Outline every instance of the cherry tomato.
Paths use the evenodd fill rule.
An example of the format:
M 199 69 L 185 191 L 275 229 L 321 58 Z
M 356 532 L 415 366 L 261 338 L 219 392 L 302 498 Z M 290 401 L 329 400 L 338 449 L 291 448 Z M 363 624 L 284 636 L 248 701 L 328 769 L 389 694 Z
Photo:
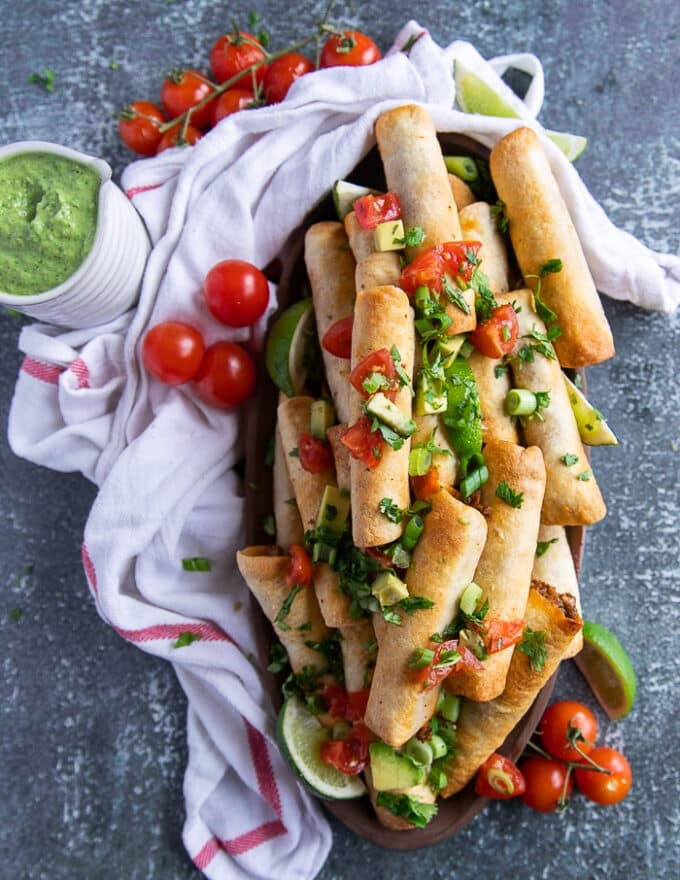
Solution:
M 240 31 L 221 35 L 214 44 L 210 52 L 210 65 L 218 83 L 225 82 L 252 65 L 266 58 L 266 54 L 264 48 L 252 34 L 244 31 Z M 238 79 L 238 88 L 252 88 L 252 75 L 250 74 Z M 255 76 L 258 83 L 262 83 L 266 74 L 266 67 L 263 65 L 255 71 Z
M 591 750 L 589 756 L 597 765 L 611 772 L 607 774 L 592 770 L 574 769 L 574 775 L 577 786 L 587 798 L 601 805 L 614 805 L 625 798 L 632 784 L 632 771 L 629 763 L 625 756 L 616 750 L 608 747 L 599 747 Z
M 212 315 L 223 324 L 232 327 L 244 327 L 255 323 L 266 310 L 269 300 L 269 289 L 266 277 L 257 267 L 246 261 L 229 258 L 218 263 L 210 269 L 204 280 L 204 292 L 207 305 Z
M 497 359 L 508 353 L 513 349 L 519 334 L 519 326 L 516 312 L 510 304 L 505 304 L 494 309 L 489 319 L 478 325 L 468 338 L 470 343 L 482 354 L 487 357 Z
M 337 66 L 360 66 L 372 64 L 382 57 L 379 48 L 371 38 L 361 32 L 353 30 L 346 30 L 339 34 L 332 34 L 323 46 L 320 59 L 320 67 L 325 68 Z
M 309 586 L 312 582 L 313 569 L 311 561 L 304 547 L 300 545 L 294 544 L 290 546 L 289 552 L 291 557 L 289 569 L 287 575 L 287 582 L 290 586 L 297 585 Z
M 475 783 L 475 791 L 478 795 L 493 799 L 508 799 L 523 794 L 526 788 L 525 780 L 520 770 L 511 760 L 500 754 L 494 752 L 478 770 Z
M 519 619 L 508 621 L 497 618 L 486 618 L 484 622 L 485 628 L 485 646 L 488 653 L 493 654 L 522 641 L 524 629 L 525 625 L 523 619 Z
M 369 747 L 370 737 L 366 728 L 361 724 L 356 724 L 345 740 L 326 741 L 321 744 L 320 755 L 324 762 L 334 767 L 341 772 L 350 775 L 356 775 L 363 771 L 369 762 Z
M 195 377 L 196 389 L 199 396 L 206 402 L 217 407 L 227 409 L 237 407 L 248 399 L 255 389 L 257 374 L 255 363 L 249 353 L 240 345 L 226 341 L 220 341 L 207 348 L 199 370 Z
M 156 150 L 157 155 L 166 149 L 174 147 L 178 147 L 193 146 L 203 136 L 203 132 L 189 123 L 184 129 L 183 124 L 179 123 L 166 131 L 162 136 Z
M 371 431 L 371 419 L 363 415 L 356 423 L 348 428 L 341 436 L 341 442 L 348 448 L 350 455 L 364 464 L 371 470 L 375 469 L 380 462 L 385 441 L 380 433 Z
M 402 212 L 401 202 L 397 193 L 388 192 L 380 195 L 368 194 L 357 199 L 354 203 L 353 208 L 358 223 L 364 230 L 373 230 L 381 223 L 401 218 Z
M 119 116 L 118 127 L 119 135 L 124 144 L 133 151 L 141 155 L 148 156 L 155 154 L 162 135 L 160 127 L 166 120 L 164 113 L 157 105 L 147 101 L 136 101 L 124 108 Z
M 351 358 L 351 353 L 352 335 L 354 316 L 351 315 L 334 323 L 326 332 L 321 340 L 321 344 L 324 349 L 331 354 L 337 357 L 347 359 Z
M 267 70 L 264 79 L 264 94 L 268 104 L 272 104 L 283 101 L 293 83 L 302 76 L 315 70 L 314 64 L 305 56 L 295 52 L 291 52 L 280 56 L 272 61 Z
M 375 373 L 383 375 L 388 383 L 386 387 L 379 389 L 389 397 L 393 397 L 398 388 L 398 379 L 395 365 L 390 352 L 386 347 L 371 353 L 355 366 L 349 375 L 350 382 L 357 391 L 364 399 L 368 399 L 370 395 L 363 386 L 363 382 L 368 379 Z
M 220 95 L 214 103 L 213 114 L 213 125 L 217 125 L 220 120 L 241 110 L 248 109 L 254 102 L 254 98 L 252 92 L 244 88 L 229 89 Z
M 521 798 L 528 807 L 540 812 L 552 812 L 569 797 L 573 788 L 573 783 L 570 776 L 565 786 L 565 781 L 567 774 L 567 765 L 561 762 L 537 756 L 526 759 L 518 766 L 525 780 L 526 788 Z
M 583 754 L 588 754 L 593 747 L 597 736 L 597 721 L 590 709 L 580 703 L 573 701 L 561 701 L 551 704 L 543 715 L 538 727 L 538 733 L 543 747 L 554 757 L 566 761 L 580 761 Z M 574 746 L 578 746 L 579 751 Z
M 329 444 L 316 438 L 309 434 L 303 432 L 299 437 L 298 446 L 300 463 L 303 469 L 310 473 L 321 473 L 330 470 L 334 467 L 334 460 L 331 448 Z
M 409 294 L 414 294 L 418 287 L 426 287 L 435 292 L 439 292 L 441 290 L 444 267 L 441 254 L 437 248 L 430 248 L 417 256 L 403 269 L 398 285 Z
M 142 345 L 142 359 L 145 367 L 152 376 L 163 383 L 171 385 L 180 385 L 192 379 L 199 370 L 205 351 L 204 341 L 201 335 L 194 327 L 182 322 L 169 321 L 157 324 L 146 333 Z
M 172 71 L 164 80 L 161 89 L 161 101 L 170 118 L 178 117 L 204 99 L 214 91 L 214 87 L 199 71 L 192 69 L 181 70 L 177 69 Z M 209 102 L 191 115 L 190 123 L 198 128 L 205 128 L 211 125 L 213 113 L 213 102 Z

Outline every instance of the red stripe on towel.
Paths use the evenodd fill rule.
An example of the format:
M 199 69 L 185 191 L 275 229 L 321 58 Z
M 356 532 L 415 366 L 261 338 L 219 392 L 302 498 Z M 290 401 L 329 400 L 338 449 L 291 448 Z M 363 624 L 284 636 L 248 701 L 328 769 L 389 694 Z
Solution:
M 280 818 L 282 813 L 280 798 L 268 751 L 266 739 L 259 730 L 254 727 L 244 718 L 248 738 L 248 742 L 255 769 L 260 792 L 267 802 Z
M 78 383 L 78 389 L 90 389 L 90 373 L 89 368 L 82 358 L 78 358 L 71 362 L 68 369 L 76 376 Z
M 126 190 L 126 194 L 129 199 L 131 199 L 135 196 L 141 193 L 153 190 L 163 185 L 164 182 L 153 184 L 136 186 Z
M 34 378 L 50 384 L 57 384 L 60 376 L 63 371 L 63 368 L 37 360 L 27 355 L 21 365 L 21 371 Z

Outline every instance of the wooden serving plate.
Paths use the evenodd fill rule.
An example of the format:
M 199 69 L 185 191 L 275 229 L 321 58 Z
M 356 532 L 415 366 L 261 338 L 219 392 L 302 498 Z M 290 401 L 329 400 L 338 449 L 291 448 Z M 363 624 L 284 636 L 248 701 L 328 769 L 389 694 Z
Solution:
M 356 800 L 323 802 L 327 810 L 354 832 L 381 847 L 393 850 L 412 850 L 436 844 L 450 837 L 470 822 L 489 802 L 475 794 L 473 782 L 452 798 L 438 800 L 438 814 L 425 828 L 402 831 L 388 830 L 378 821 L 367 796 Z M 263 530 L 262 523 L 272 510 L 272 492 L 271 469 L 264 466 L 267 445 L 274 433 L 278 392 L 260 362 L 258 388 L 246 418 L 246 447 L 245 470 L 246 496 L 246 537 L 249 544 L 272 543 Z M 330 195 L 306 217 L 304 222 L 290 237 L 280 262 L 271 268 L 272 280 L 278 280 L 279 309 L 283 309 L 304 295 L 308 287 L 303 256 L 303 243 L 306 230 L 313 224 L 322 220 L 337 219 Z M 555 673 L 540 692 L 531 708 L 507 738 L 499 751 L 513 760 L 518 760 L 551 698 L 557 673 Z M 373 148 L 348 177 L 353 182 L 383 190 L 386 186 L 377 148 Z M 443 150 L 448 153 L 486 159 L 489 151 L 466 136 L 448 133 L 439 135 Z M 267 667 L 269 646 L 273 635 L 272 626 L 253 602 L 257 617 L 258 640 L 263 668 Z M 579 577 L 585 543 L 585 528 L 569 527 L 567 533 L 576 571 Z M 279 682 L 267 671 L 265 684 L 277 709 L 281 703 Z

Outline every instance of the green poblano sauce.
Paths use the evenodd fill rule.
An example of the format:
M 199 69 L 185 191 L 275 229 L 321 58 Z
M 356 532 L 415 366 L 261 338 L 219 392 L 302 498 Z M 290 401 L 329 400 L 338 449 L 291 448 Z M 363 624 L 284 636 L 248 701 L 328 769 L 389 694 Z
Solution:
M 0 161 L 0 291 L 16 295 L 29 295 L 43 292 L 62 284 L 80 267 L 92 248 L 97 228 L 98 196 L 101 178 L 94 169 L 76 161 L 49 153 L 20 153 Z

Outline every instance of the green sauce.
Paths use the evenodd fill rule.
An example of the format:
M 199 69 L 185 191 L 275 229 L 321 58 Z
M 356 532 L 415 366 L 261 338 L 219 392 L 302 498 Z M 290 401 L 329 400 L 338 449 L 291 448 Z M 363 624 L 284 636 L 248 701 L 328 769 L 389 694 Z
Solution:
M 95 170 L 76 161 L 49 153 L 21 153 L 0 161 L 0 291 L 17 295 L 29 295 L 43 292 L 61 284 L 79 268 L 92 248 L 97 228 L 98 196 L 101 178 Z

